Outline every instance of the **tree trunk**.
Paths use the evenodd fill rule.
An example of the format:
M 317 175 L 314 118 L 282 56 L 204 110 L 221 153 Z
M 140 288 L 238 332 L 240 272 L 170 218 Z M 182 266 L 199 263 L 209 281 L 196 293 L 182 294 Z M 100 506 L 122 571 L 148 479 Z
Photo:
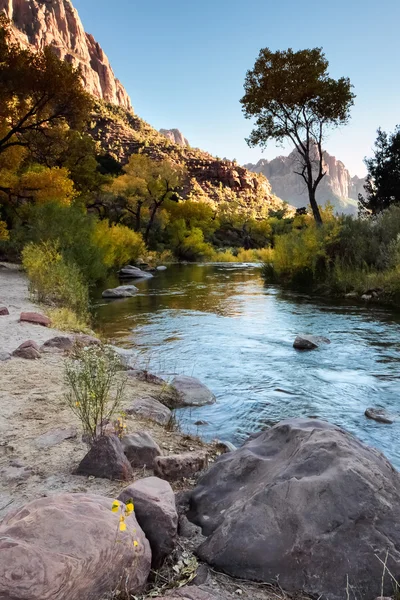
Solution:
M 143 202 L 138 202 L 137 205 L 137 207 L 135 215 L 135 230 L 136 232 L 140 232 L 141 224 L 141 209 Z
M 320 212 L 318 204 L 316 200 L 315 190 L 309 188 L 308 192 L 309 194 L 309 199 L 315 221 L 317 225 L 317 226 L 321 226 L 323 223 Z
M 149 236 L 159 205 L 158 203 L 154 203 L 153 207 L 148 224 L 145 231 L 144 240 L 147 246 Z

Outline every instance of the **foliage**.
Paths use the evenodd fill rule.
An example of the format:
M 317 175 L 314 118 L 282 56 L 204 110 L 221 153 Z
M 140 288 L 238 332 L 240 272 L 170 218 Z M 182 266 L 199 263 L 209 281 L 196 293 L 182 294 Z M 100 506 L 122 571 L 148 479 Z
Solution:
M 121 369 L 120 359 L 112 349 L 101 346 L 93 345 L 88 347 L 75 349 L 73 357 L 65 364 L 65 378 L 68 389 L 65 398 L 68 405 L 80 420 L 84 431 L 92 444 L 97 437 L 105 435 L 105 427 L 120 405 L 123 396 L 126 379 L 116 377 Z
M 38 244 L 30 243 L 24 248 L 22 255 L 24 269 L 26 270 L 32 289 L 37 296 L 38 301 L 53 305 L 67 308 L 74 312 L 80 318 L 86 321 L 88 308 L 88 288 L 79 269 L 75 264 L 64 259 L 56 243 L 52 242 L 42 242 Z
M 316 190 L 324 175 L 322 142 L 327 128 L 342 125 L 348 121 L 350 108 L 354 99 L 349 79 L 342 77 L 337 80 L 329 77 L 327 69 L 329 64 L 320 48 L 302 50 L 295 52 L 291 49 L 273 52 L 268 48 L 264 48 L 260 52 L 253 69 L 247 72 L 244 86 L 245 93 L 241 101 L 246 118 L 256 117 L 256 124 L 247 141 L 252 146 L 260 145 L 265 147 L 271 139 L 280 142 L 289 139 L 297 149 L 299 157 L 298 174 L 303 178 L 308 190 L 310 202 L 316 222 L 320 224 L 322 220 L 315 196 Z
M 400 204 L 400 128 L 398 125 L 392 134 L 388 134 L 380 129 L 378 129 L 378 134 L 375 143 L 374 156 L 364 160 L 368 170 L 367 180 L 365 186 L 366 198 L 359 194 L 359 201 L 361 210 L 366 210 L 376 214 L 394 204 Z
M 46 48 L 42 51 L 33 52 L 27 49 L 21 49 L 18 45 L 11 42 L 8 21 L 3 14 L 0 18 L 0 79 L 2 83 L 0 87 L 0 153 L 15 146 L 28 147 L 47 136 L 50 130 L 65 123 L 76 129 L 80 129 L 88 117 L 92 103 L 90 96 L 83 89 L 80 72 L 67 63 L 59 60 L 50 48 Z
M 91 334 L 90 328 L 88 327 L 87 320 L 80 317 L 71 309 L 64 307 L 59 307 L 55 308 L 48 308 L 46 312 L 50 319 L 51 319 L 52 327 L 58 330 L 62 331 Z
M 7 226 L 5 222 L 0 220 L 0 241 L 7 241 L 9 238 L 9 232 L 7 228 Z
M 105 220 L 96 222 L 93 239 L 96 246 L 104 251 L 104 265 L 109 268 L 114 267 L 119 268 L 128 263 L 137 260 L 145 251 L 145 246 L 141 234 L 135 232 L 123 225 L 118 224 L 111 225 Z
M 121 502 L 115 499 L 112 504 L 111 511 L 119 514 L 119 531 L 126 531 L 126 518 L 130 516 L 134 512 L 134 507 L 133 500 L 130 498 L 126 504 Z M 138 547 L 139 543 L 135 538 L 133 542 L 134 547 Z

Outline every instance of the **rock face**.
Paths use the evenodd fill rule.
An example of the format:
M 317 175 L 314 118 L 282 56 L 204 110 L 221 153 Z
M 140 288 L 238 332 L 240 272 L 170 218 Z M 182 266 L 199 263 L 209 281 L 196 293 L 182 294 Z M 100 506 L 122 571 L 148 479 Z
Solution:
M 325 151 L 324 157 L 326 174 L 322 181 L 317 189 L 317 201 L 323 204 L 329 201 L 334 204 L 337 211 L 352 214 L 357 214 L 356 200 L 357 202 L 359 193 L 365 193 L 363 188 L 365 180 L 356 176 L 352 177 L 342 162 Z M 280 156 L 270 161 L 262 159 L 256 164 L 246 164 L 247 168 L 254 172 L 264 174 L 271 184 L 273 193 L 297 208 L 307 206 L 309 201 L 303 180 L 294 171 L 298 170 L 298 158 L 297 151 L 293 150 L 288 157 Z
M 133 514 L 126 518 L 127 531 L 117 532 L 119 544 L 115 542 L 119 516 L 111 511 L 112 499 L 92 495 L 76 494 L 59 494 L 36 500 L 5 517 L 0 526 L 0 597 L 9 600 L 98 600 L 116 588 L 122 576 L 127 576 L 128 589 L 133 594 L 140 592 L 146 582 L 150 570 L 151 554 L 148 542 Z M 135 547 L 131 540 L 136 540 L 139 544 Z
M 177 536 L 178 520 L 174 493 L 169 483 L 156 477 L 149 477 L 139 480 L 122 491 L 118 499 L 126 504 L 132 498 L 135 509 L 135 515 L 139 523 L 150 543 L 152 554 L 152 566 L 155 570 L 160 567 L 166 557 L 171 553 L 175 546 Z
M 372 600 L 381 594 L 382 565 L 376 556 L 384 560 L 389 549 L 388 570 L 397 572 L 400 556 L 400 476 L 381 453 L 364 445 L 354 437 L 335 426 L 316 420 L 290 419 L 252 437 L 238 450 L 220 457 L 201 479 L 192 494 L 189 517 L 200 526 L 207 539 L 198 550 L 200 558 L 233 576 L 267 582 L 279 581 L 280 585 L 289 591 L 302 591 L 331 600 L 343 600 L 348 579 L 349 586 L 361 597 Z M 385 580 L 384 595 L 390 595 L 392 585 L 389 577 Z
M 68 62 L 81 69 L 83 80 L 86 90 L 98 98 L 132 111 L 130 99 L 123 86 L 115 76 L 107 57 L 92 35 L 85 33 L 82 23 L 76 10 L 69 0 L 5 0 L 0 0 L 0 12 L 4 11 L 14 26 L 14 35 L 16 39 L 22 46 L 40 50 L 49 45 L 59 58 Z
M 190 146 L 189 142 L 188 141 L 178 129 L 169 129 L 171 130 L 164 129 L 160 129 L 160 133 L 168 139 L 179 146 L 186 147 Z

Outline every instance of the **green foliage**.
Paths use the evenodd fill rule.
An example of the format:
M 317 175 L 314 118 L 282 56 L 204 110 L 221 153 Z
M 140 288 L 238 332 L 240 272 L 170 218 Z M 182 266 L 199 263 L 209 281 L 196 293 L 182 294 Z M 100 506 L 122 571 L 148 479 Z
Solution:
M 271 139 L 280 142 L 289 139 L 297 149 L 299 156 L 298 175 L 302 177 L 308 189 L 309 197 L 315 220 L 320 224 L 322 220 L 315 196 L 316 190 L 324 175 L 322 142 L 327 128 L 345 124 L 349 118 L 349 112 L 354 100 L 349 79 L 342 77 L 336 80 L 328 76 L 328 63 L 321 48 L 308 49 L 295 52 L 291 49 L 273 52 L 268 48 L 264 48 L 260 52 L 253 69 L 247 72 L 244 86 L 245 93 L 241 101 L 246 118 L 256 118 L 255 126 L 248 139 L 249 145 L 265 147 Z
M 38 301 L 55 306 L 65 307 L 71 310 L 82 320 L 86 320 L 88 316 L 88 288 L 78 267 L 74 264 L 65 260 L 54 242 L 42 242 L 38 244 L 29 243 L 25 248 L 22 255 L 24 268 L 30 281 L 32 291 L 36 294 Z
M 375 214 L 395 204 L 400 204 L 400 126 L 390 135 L 378 128 L 378 135 L 375 143 L 374 156 L 365 160 L 368 171 L 367 179 L 365 187 L 366 197 L 359 196 L 360 207 Z
M 117 410 L 122 400 L 126 379 L 122 377 L 117 377 L 121 367 L 121 361 L 112 349 L 101 346 L 94 345 L 84 348 L 76 348 L 71 359 L 65 363 L 65 379 L 69 390 L 65 396 L 67 404 L 80 420 L 84 431 L 90 443 L 94 442 L 96 438 L 105 434 L 105 427 Z
M 141 234 L 135 232 L 123 225 L 117 224 L 111 225 L 105 220 L 96 223 L 93 240 L 97 248 L 104 250 L 104 263 L 107 268 L 119 268 L 128 263 L 136 260 L 145 253 L 145 246 Z

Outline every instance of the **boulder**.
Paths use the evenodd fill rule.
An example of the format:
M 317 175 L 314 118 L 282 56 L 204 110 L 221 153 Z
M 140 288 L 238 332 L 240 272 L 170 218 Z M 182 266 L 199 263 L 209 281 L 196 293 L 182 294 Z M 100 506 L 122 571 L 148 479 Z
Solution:
M 295 339 L 294 344 L 293 342 L 293 347 L 300 350 L 307 350 L 319 348 L 318 347 L 323 344 L 329 344 L 331 343 L 329 339 L 321 336 L 305 335 L 298 335 Z
M 156 269 L 158 271 L 163 271 L 167 270 L 167 267 L 165 266 L 160 265 L 162 266 L 157 266 Z
M 74 338 L 69 336 L 58 336 L 51 338 L 42 344 L 41 351 L 50 351 L 54 350 L 65 351 L 70 351 L 74 344 Z
M 22 343 L 12 354 L 12 356 L 30 360 L 33 360 L 41 358 L 40 350 L 38 345 L 32 340 L 28 340 Z
M 138 288 L 134 286 L 118 286 L 118 287 L 105 290 L 102 294 L 102 298 L 107 298 L 114 299 L 132 297 L 138 292 Z
M 152 274 L 145 271 L 137 267 L 130 265 L 123 267 L 119 272 L 119 277 L 122 279 L 133 279 L 152 278 L 153 276 Z
M 9 311 L 7 307 L 2 306 L 1 308 L 0 306 L 0 316 L 5 316 L 9 315 Z
M 130 464 L 124 453 L 122 445 L 119 439 L 116 435 L 108 435 L 97 438 L 79 465 L 76 470 L 76 474 L 116 480 L 122 480 L 126 481 L 133 478 L 133 472 Z
M 388 413 L 387 413 L 385 409 L 379 408 L 367 408 L 365 412 L 365 416 L 378 422 L 386 424 L 393 424 L 394 420 L 394 417 Z
M 194 377 L 180 375 L 173 378 L 170 388 L 174 393 L 170 400 L 171 405 L 170 408 L 176 408 L 188 406 L 202 406 L 215 403 L 216 399 L 214 395 L 207 386 Z
M 152 469 L 154 465 L 154 461 L 156 457 L 161 456 L 162 452 L 161 449 L 148 432 L 144 431 L 139 431 L 134 433 L 127 435 L 122 438 L 121 443 L 124 453 L 132 467 L 137 468 L 141 468 L 145 466 L 150 469 Z
M 380 452 L 367 446 L 340 428 L 321 421 L 302 419 L 289 419 L 251 438 L 238 450 L 221 456 L 200 480 L 191 495 L 189 518 L 201 527 L 207 539 L 197 550 L 201 559 L 234 577 L 272 583 L 279 579 L 280 586 L 287 591 L 300 591 L 330 600 L 343 600 L 347 584 L 361 598 L 372 599 L 380 594 L 383 568 L 377 557 L 384 561 L 388 550 L 388 570 L 397 574 L 400 561 L 400 475 Z M 385 577 L 384 593 L 389 594 L 392 589 L 390 578 Z
M 156 569 L 160 567 L 165 559 L 174 549 L 177 537 L 178 519 L 174 493 L 169 483 L 156 477 L 149 477 L 137 481 L 123 490 L 118 499 L 126 504 L 132 498 L 134 505 L 136 518 L 150 543 L 152 554 L 152 568 Z
M 200 471 L 206 468 L 208 461 L 207 453 L 200 451 L 194 451 L 196 452 L 191 452 L 173 455 L 157 457 L 154 462 L 154 471 L 156 475 L 164 479 L 172 481 L 185 478 L 189 478 Z
M 50 318 L 42 314 L 34 312 L 22 312 L 20 315 L 20 322 L 28 322 L 33 324 L 37 324 L 43 326 L 48 327 L 52 324 Z
M 119 514 L 111 512 L 113 499 L 87 494 L 69 494 L 65 493 L 37 499 L 7 515 L 0 525 L 0 599 L 9 600 L 98 600 L 117 588 L 122 577 L 127 584 L 127 590 L 133 594 L 142 592 L 150 571 L 151 555 L 150 547 L 133 513 L 126 518 L 126 532 L 118 531 Z M 133 540 L 139 542 L 135 546 Z
M 172 413 L 170 409 L 157 400 L 151 397 L 145 397 L 136 401 L 132 406 L 125 410 L 126 413 L 130 415 L 135 415 L 155 422 L 165 427 L 170 421 L 172 417 Z
M 67 428 L 59 428 L 53 429 L 47 432 L 36 439 L 35 444 L 38 448 L 46 449 L 60 444 L 67 440 L 77 438 L 77 431 L 75 427 L 69 427 Z

